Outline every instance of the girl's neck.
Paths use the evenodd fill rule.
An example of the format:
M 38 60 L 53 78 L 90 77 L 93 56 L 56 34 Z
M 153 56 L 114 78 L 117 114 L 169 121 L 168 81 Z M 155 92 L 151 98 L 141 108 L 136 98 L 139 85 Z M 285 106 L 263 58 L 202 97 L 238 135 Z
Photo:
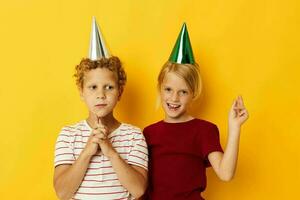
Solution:
M 168 117 L 170 116 L 165 116 L 164 121 L 170 123 L 180 123 L 189 121 L 194 119 L 194 117 L 190 115 L 183 115 L 185 116 L 180 116 L 176 118 Z

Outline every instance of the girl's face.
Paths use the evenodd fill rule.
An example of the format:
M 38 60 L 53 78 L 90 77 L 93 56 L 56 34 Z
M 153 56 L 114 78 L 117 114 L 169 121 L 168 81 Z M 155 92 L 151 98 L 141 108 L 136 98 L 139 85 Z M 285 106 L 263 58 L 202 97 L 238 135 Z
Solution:
M 96 68 L 86 73 L 84 77 L 84 82 L 83 87 L 80 93 L 82 99 L 88 107 L 90 116 L 95 114 L 99 117 L 105 117 L 111 115 L 120 97 L 116 75 L 111 71 L 105 68 Z
M 165 112 L 165 121 L 173 123 L 186 121 L 190 119 L 190 117 L 187 112 L 187 109 L 192 101 L 193 97 L 193 94 L 191 90 L 188 86 L 184 79 L 177 75 L 176 73 L 172 72 L 168 72 L 165 76 L 160 89 L 160 94 L 162 106 Z

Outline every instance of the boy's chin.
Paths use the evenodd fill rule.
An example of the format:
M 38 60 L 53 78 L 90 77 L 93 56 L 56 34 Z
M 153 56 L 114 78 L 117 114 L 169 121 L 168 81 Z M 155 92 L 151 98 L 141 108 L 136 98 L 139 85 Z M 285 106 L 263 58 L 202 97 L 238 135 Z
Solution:
M 91 112 L 90 110 L 90 115 L 94 115 L 94 117 L 97 117 L 104 118 L 109 115 L 110 112 L 96 111 Z

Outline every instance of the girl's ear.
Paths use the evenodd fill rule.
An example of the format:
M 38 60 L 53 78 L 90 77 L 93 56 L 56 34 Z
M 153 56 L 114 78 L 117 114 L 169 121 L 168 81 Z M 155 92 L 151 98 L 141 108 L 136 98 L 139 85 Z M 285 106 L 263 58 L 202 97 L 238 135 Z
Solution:
M 161 99 L 161 87 L 157 86 L 157 93 L 156 100 L 155 109 L 158 110 L 160 108 L 162 100 Z
M 161 97 L 159 93 L 157 95 L 155 109 L 158 110 L 160 108 L 161 104 Z

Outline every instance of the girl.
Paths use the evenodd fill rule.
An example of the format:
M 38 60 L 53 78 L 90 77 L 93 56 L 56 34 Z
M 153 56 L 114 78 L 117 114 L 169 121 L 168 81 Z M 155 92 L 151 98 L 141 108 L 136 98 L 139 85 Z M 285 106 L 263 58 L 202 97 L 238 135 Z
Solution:
M 231 180 L 234 175 L 237 161 L 241 125 L 247 120 L 248 114 L 243 103 L 242 97 L 237 97 L 234 102 L 229 112 L 229 128 L 228 139 L 225 151 L 222 150 L 219 139 L 219 134 L 217 126 L 210 122 L 195 118 L 189 114 L 188 109 L 192 101 L 200 95 L 201 91 L 201 82 L 198 65 L 195 62 L 185 23 L 181 31 L 169 60 L 162 68 L 158 77 L 158 88 L 163 109 L 165 113 L 165 119 L 149 126 L 144 129 L 144 134 L 148 145 L 149 153 L 149 186 L 147 195 L 148 199 L 155 200 L 179 200 L 183 199 L 194 200 L 198 200 L 203 199 L 200 194 L 206 189 L 206 167 L 212 166 L 214 171 L 221 180 L 226 181 Z

